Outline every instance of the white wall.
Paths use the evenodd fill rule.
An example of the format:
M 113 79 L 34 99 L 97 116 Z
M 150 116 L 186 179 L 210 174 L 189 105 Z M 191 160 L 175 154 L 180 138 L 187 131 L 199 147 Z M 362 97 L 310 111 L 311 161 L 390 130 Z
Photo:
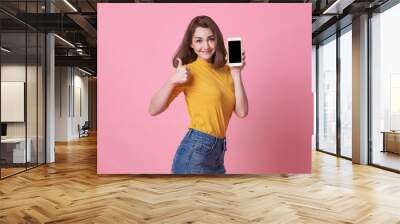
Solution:
M 25 78 L 26 74 L 26 69 L 25 64 L 23 65 L 13 64 L 10 64 L 6 65 L 2 65 L 1 68 L 1 81 L 17 81 L 26 82 Z M 9 122 L 11 123 L 7 123 L 7 136 L 10 137 L 25 137 L 25 123 L 23 122 Z M 33 68 L 32 66 L 28 66 L 27 68 L 28 70 L 28 74 L 33 74 L 30 72 Z M 1 110 L 5 110 L 7 108 L 1 108 Z
M 72 126 L 72 134 L 74 137 L 78 137 L 79 133 L 77 128 L 78 124 L 83 125 L 85 121 L 88 121 L 88 77 L 86 76 L 84 77 L 80 75 L 83 73 L 78 73 L 78 76 L 76 73 L 77 70 L 75 70 L 74 81 L 74 101 L 75 99 L 73 111 L 76 113 L 73 113 Z
M 26 82 L 25 78 L 27 73 L 28 82 L 30 86 L 36 86 L 36 70 L 36 66 L 29 66 L 14 64 L 6 64 L 1 66 L 1 81 L 6 82 L 11 82 L 15 81 L 20 82 Z M 37 117 L 36 113 L 31 112 L 36 110 L 37 105 L 36 92 L 36 87 L 34 88 L 27 88 L 27 107 L 28 132 L 28 138 L 31 133 L 35 133 L 36 137 L 36 125 Z M 26 122 L 7 122 L 7 137 L 25 137 L 25 130 Z M 6 110 L 6 108 L 2 108 L 2 110 Z M 38 71 L 41 72 L 41 69 Z M 38 106 L 41 107 L 41 105 Z M 31 123 L 34 122 L 34 124 Z
M 79 138 L 78 128 L 78 124 L 83 125 L 88 119 L 88 77 L 75 68 L 69 67 L 56 67 L 56 81 L 55 88 L 56 86 L 55 97 L 55 120 L 56 125 L 55 138 L 56 141 L 67 141 Z
M 68 67 L 56 67 L 55 70 L 55 141 L 68 141 L 68 125 L 67 120 L 69 115 L 68 110 L 69 105 L 68 102 L 69 98 L 68 93 L 68 86 L 70 82 L 69 71 Z

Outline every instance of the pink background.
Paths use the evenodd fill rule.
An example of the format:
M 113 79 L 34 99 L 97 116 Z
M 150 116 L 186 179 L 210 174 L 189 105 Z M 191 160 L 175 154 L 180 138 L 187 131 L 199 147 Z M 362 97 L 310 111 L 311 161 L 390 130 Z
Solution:
M 227 150 L 225 158 L 225 166 L 228 173 L 311 173 L 311 140 L 313 124 L 313 101 L 311 89 L 311 4 L 266 4 L 262 3 L 232 4 L 137 4 L 98 4 L 98 174 L 155 174 L 170 173 L 173 157 L 178 146 L 187 131 L 189 120 L 184 100 L 184 95 L 180 94 L 165 112 L 152 118 L 148 113 L 148 106 L 152 96 L 174 72 L 171 62 L 172 58 L 180 43 L 186 28 L 192 18 L 198 15 L 207 15 L 213 18 L 221 29 L 225 39 L 230 36 L 241 36 L 246 54 L 246 66 L 241 74 L 249 101 L 249 115 L 242 120 L 233 113 L 227 134 Z

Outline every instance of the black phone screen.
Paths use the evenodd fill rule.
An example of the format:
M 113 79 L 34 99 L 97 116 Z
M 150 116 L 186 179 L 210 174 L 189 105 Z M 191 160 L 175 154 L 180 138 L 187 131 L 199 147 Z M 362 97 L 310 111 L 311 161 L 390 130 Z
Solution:
M 241 42 L 240 40 L 237 40 L 233 41 L 228 41 L 228 47 L 229 59 L 229 63 L 241 63 Z

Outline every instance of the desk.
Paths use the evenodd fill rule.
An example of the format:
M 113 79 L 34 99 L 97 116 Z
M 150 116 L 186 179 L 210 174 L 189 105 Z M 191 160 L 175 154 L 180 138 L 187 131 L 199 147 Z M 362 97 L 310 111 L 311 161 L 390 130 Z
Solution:
M 383 133 L 383 148 L 382 152 L 390 152 L 400 154 L 400 133 L 399 131 L 393 132 L 395 131 L 385 131 L 380 133 Z
M 5 159 L 6 163 L 20 163 L 31 162 L 31 146 L 32 142 L 30 138 L 27 138 L 28 145 L 25 155 L 25 138 L 7 138 L 5 139 L 1 139 L 1 153 L 2 159 Z M 27 158 L 27 161 L 24 160 Z

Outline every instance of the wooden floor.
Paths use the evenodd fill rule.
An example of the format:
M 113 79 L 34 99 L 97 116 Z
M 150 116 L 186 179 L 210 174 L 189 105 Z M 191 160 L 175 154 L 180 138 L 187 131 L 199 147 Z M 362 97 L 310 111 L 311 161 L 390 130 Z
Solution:
M 26 168 L 25 167 L 21 168 L 17 167 L 18 168 L 1 168 L 1 178 L 7 177 L 12 175 L 26 170 Z
M 400 223 L 400 175 L 369 166 L 354 165 L 349 161 L 318 152 L 313 152 L 313 173 L 308 175 L 291 175 L 284 177 L 277 175 L 228 175 L 220 177 L 200 176 L 179 177 L 167 175 L 148 176 L 120 175 L 97 176 L 96 171 L 96 140 L 94 136 L 66 144 L 56 144 L 56 163 L 39 167 L 0 181 L 0 223 L 175 223 L 345 223 L 366 223 L 377 224 Z

